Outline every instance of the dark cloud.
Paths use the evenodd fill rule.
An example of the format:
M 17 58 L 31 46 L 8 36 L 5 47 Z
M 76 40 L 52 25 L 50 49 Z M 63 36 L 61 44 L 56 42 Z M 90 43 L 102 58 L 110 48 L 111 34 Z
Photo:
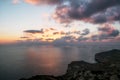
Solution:
M 77 39 L 80 43 L 80 41 L 85 41 L 89 39 L 90 38 L 81 36 Z
M 80 35 L 81 32 L 79 31 L 75 31 L 72 33 Z
M 119 35 L 119 30 L 115 29 L 114 26 L 113 26 L 109 24 L 106 24 L 102 25 L 102 26 L 98 28 L 98 30 L 102 36 L 115 37 Z
M 82 34 L 81 32 L 81 35 L 86 35 L 90 33 L 90 30 L 89 29 L 84 29 Z
M 114 30 L 108 35 L 111 36 L 115 37 L 119 35 L 119 31 L 118 30 Z
M 90 16 L 96 13 L 104 10 L 112 6 L 119 5 L 120 5 L 120 0 L 91 0 L 90 5 L 89 3 L 84 13 L 86 17 L 87 16 Z
M 68 42 L 72 42 L 77 39 L 73 36 L 65 36 L 60 38 L 59 38 L 55 40 L 54 39 L 54 43 L 63 43 Z
M 22 37 L 19 37 L 23 39 L 28 39 L 30 37 L 24 37 L 26 36 Z
M 57 30 L 53 28 L 49 28 L 49 29 L 55 31 L 53 30 Z
M 54 39 L 54 43 L 60 43 L 73 42 L 80 42 L 89 40 L 89 38 L 87 37 L 81 36 L 77 38 L 74 36 L 66 36 L 59 38 L 55 40 Z
M 81 31 L 72 31 L 66 32 L 60 31 L 62 32 L 55 32 L 52 34 L 56 35 L 57 34 L 69 36 L 74 34 L 81 35 Z
M 53 41 L 55 39 L 49 38 L 47 39 L 45 40 L 47 41 Z
M 98 31 L 107 32 L 111 31 L 113 29 L 111 25 L 107 24 L 105 24 L 103 25 L 99 27 L 98 26 Z
M 23 31 L 26 33 L 30 33 L 34 34 L 39 33 L 44 33 L 43 29 L 39 30 L 27 30 Z
M 119 36 L 117 37 L 116 37 L 114 41 L 120 41 L 120 36 Z
M 120 20 L 120 12 L 119 7 L 120 9 L 119 5 L 120 7 L 120 0 L 67 0 L 69 4 L 65 5 L 65 4 L 58 5 L 54 14 L 53 13 L 53 18 L 59 22 L 64 23 L 68 23 L 74 20 L 81 20 L 90 22 L 95 23 L 103 23 L 108 21 L 112 21 L 110 20 L 115 21 Z
M 53 35 L 65 35 L 66 33 L 62 31 L 60 32 L 53 32 Z
M 57 22 L 62 23 L 67 23 L 71 22 L 71 20 L 68 14 L 69 8 L 68 6 L 64 5 L 59 5 L 61 6 L 57 6 L 56 10 L 52 16 Z
M 115 29 L 114 26 L 113 26 L 109 24 L 105 24 L 101 26 L 98 28 L 98 34 L 90 36 L 92 37 L 90 38 L 94 41 L 99 40 L 104 40 L 107 39 L 105 40 L 110 39 L 114 39 L 119 36 L 119 30 Z
M 73 36 L 66 36 L 61 38 L 65 40 L 70 40 L 70 41 L 76 38 Z
M 90 0 L 69 0 L 70 3 L 69 8 L 68 14 L 71 19 L 79 19 L 77 20 L 84 18 L 86 16 L 82 13 L 84 13 L 86 8 L 89 3 Z
M 80 35 L 81 33 L 81 31 L 70 31 L 65 33 L 67 36 L 73 34 L 75 34 Z
M 119 11 L 120 7 L 120 6 L 114 6 L 109 8 L 103 12 L 101 12 L 91 17 L 91 18 L 93 21 L 93 23 L 102 23 L 114 21 L 120 21 L 120 9 Z
M 99 35 L 92 35 L 91 37 L 92 41 L 96 41 L 99 40 Z
M 61 35 L 65 35 L 66 33 L 62 31 L 60 33 Z
M 56 31 L 56 29 L 52 28 L 46 28 L 48 29 L 45 28 L 40 29 L 45 33 L 46 32 L 52 31 Z
M 59 34 L 59 32 L 54 32 L 53 35 L 55 35 Z
M 24 2 L 35 5 L 56 5 L 56 9 L 53 15 L 52 16 L 57 22 L 64 23 L 69 23 L 75 20 L 80 20 L 93 23 L 103 23 L 111 21 L 120 21 L 120 0 L 23 0 Z

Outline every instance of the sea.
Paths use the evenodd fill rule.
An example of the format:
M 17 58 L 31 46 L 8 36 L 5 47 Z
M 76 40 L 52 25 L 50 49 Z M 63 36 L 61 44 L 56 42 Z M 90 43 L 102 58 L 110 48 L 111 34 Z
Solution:
M 80 61 L 82 60 L 91 63 L 96 63 L 95 59 L 95 54 L 106 51 L 113 49 L 120 49 L 120 44 L 92 44 L 86 45 L 88 44 L 84 44 L 77 46 L 66 45 L 62 46 L 50 45 L 0 45 L 0 80 L 18 80 L 21 78 L 28 78 L 32 76 L 39 75 L 52 75 L 57 76 L 65 74 L 66 70 L 67 70 L 68 64 L 69 64 L 73 61 Z

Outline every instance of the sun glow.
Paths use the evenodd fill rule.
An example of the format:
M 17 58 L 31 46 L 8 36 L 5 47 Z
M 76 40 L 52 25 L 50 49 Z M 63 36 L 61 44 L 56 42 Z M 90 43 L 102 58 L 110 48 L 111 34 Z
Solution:
M 5 37 L 7 36 L 4 36 L 0 37 L 0 44 L 4 44 L 16 42 L 17 39 L 18 41 L 18 38 L 13 37 L 15 36 L 11 37 L 13 36 Z
M 120 41 L 118 37 L 120 36 L 120 31 L 119 27 L 120 23 L 118 22 L 118 18 L 117 18 L 120 13 L 119 12 L 119 6 L 107 8 L 102 12 L 106 13 L 110 13 L 110 15 L 104 14 L 99 12 L 97 13 L 92 8 L 93 13 L 89 13 L 89 10 L 85 11 L 88 12 L 88 15 L 84 14 L 83 13 L 85 6 L 87 9 L 87 6 L 86 5 L 80 6 L 80 3 L 79 6 L 79 10 L 76 8 L 72 8 L 75 7 L 69 3 L 72 3 L 71 0 L 67 1 L 69 2 L 67 4 L 65 0 L 65 2 L 61 3 L 61 0 L 21 0 L 12 0 L 8 0 L 4 1 L 1 1 L 0 6 L 1 13 L 0 18 L 0 43 L 3 43 L 14 42 L 17 40 L 27 41 L 28 40 L 37 41 L 41 41 L 52 42 L 57 39 L 62 39 L 60 40 L 67 39 L 73 39 L 68 41 L 77 41 L 78 39 L 81 41 L 86 41 L 93 40 L 89 38 L 100 39 L 101 39 L 104 41 L 110 40 L 109 39 L 109 38 L 113 40 L 114 41 L 117 37 L 117 41 Z M 104 27 L 105 24 L 109 24 L 107 28 Z M 58 5 L 59 3 L 63 4 L 65 5 Z M 113 25 L 113 29 L 109 27 Z M 109 29 L 110 30 L 103 30 L 105 29 Z M 115 11 L 113 14 L 113 10 Z M 75 2 L 80 1 L 78 0 Z M 95 5 L 98 6 L 100 5 Z

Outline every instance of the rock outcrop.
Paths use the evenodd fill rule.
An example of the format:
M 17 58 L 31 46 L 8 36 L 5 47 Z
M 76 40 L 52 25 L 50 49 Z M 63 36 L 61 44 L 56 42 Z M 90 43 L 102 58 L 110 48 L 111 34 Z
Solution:
M 34 76 L 28 79 L 19 79 L 22 80 L 120 80 L 120 50 L 114 49 L 114 50 L 98 53 L 95 55 L 95 61 L 96 59 L 97 63 L 88 63 L 84 61 L 74 61 L 69 64 L 68 67 L 66 74 L 65 74 L 61 76 L 53 77 L 55 76 L 45 75 L 40 75 Z
M 109 63 L 107 62 L 114 63 L 119 62 L 120 64 L 120 50 L 114 49 L 109 51 L 98 53 L 95 55 L 95 60 L 100 63 Z
M 60 77 L 56 77 L 51 75 L 37 75 L 35 76 L 30 77 L 32 78 L 27 79 L 23 78 L 19 80 L 63 80 L 61 79 L 63 78 L 60 79 Z

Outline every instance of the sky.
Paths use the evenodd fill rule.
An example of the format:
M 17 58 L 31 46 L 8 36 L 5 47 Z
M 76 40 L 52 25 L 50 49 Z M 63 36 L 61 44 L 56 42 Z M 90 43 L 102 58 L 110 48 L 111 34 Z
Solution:
M 18 42 L 20 41 L 25 42 L 29 41 L 36 42 L 34 41 L 41 42 L 52 42 L 61 43 L 70 42 L 74 43 L 85 42 L 119 42 L 120 40 L 120 0 L 1 0 L 0 3 L 0 42 L 1 44 L 5 43 Z

